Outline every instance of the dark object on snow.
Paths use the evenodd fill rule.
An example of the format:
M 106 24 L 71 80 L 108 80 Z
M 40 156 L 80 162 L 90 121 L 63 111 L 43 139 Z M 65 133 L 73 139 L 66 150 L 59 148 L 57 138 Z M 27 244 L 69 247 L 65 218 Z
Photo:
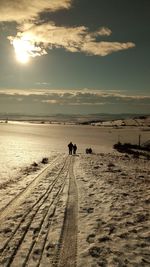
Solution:
M 68 145 L 69 153 L 69 155 L 72 155 L 73 145 L 71 141 Z
M 73 147 L 73 154 L 76 154 L 77 148 L 76 144 L 74 144 Z
M 39 165 L 35 162 L 33 162 L 32 165 L 33 167 L 37 167 Z
M 86 154 L 92 154 L 92 149 L 90 148 L 86 148 Z
M 149 161 L 150 157 L 149 153 L 150 151 L 150 147 L 146 147 L 142 145 L 143 146 L 139 145 L 141 146 L 135 144 L 127 143 L 121 144 L 123 143 L 117 142 L 119 143 L 114 144 L 113 148 L 117 150 L 117 151 L 121 153 L 125 153 L 132 154 L 134 158 L 140 158 L 138 157 L 142 156 L 146 157 Z
M 148 148 L 150 152 L 150 140 L 149 140 L 145 142 L 141 145 L 148 150 Z
M 41 163 L 46 164 L 48 163 L 48 158 L 43 158 L 41 162 Z

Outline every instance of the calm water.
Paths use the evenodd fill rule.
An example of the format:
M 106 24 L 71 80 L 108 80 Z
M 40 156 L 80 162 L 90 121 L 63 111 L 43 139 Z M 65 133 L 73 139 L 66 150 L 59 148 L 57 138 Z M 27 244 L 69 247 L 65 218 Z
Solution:
M 22 123 L 10 123 L 6 124 L 0 124 L 0 183 L 5 180 L 13 178 L 21 167 L 30 165 L 34 161 L 38 162 L 44 157 L 48 157 L 51 153 L 60 152 L 64 152 L 68 153 L 67 144 L 71 141 L 77 144 L 78 148 L 78 153 L 85 153 L 85 148 L 90 147 L 96 152 L 103 152 L 112 150 L 112 146 L 119 140 L 123 142 L 131 142 L 135 143 L 138 142 L 138 136 L 141 130 L 135 129 L 123 129 L 118 130 L 114 129 L 104 128 L 88 126 L 78 126 L 56 125 L 42 125 Z M 141 132 L 143 142 L 148 140 L 149 132 Z

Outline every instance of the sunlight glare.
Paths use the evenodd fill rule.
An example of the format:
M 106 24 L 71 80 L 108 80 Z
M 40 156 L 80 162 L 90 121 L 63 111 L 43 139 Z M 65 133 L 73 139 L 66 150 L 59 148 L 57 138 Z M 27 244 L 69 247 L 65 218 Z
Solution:
M 14 45 L 17 60 L 22 63 L 25 64 L 28 62 L 29 62 L 30 57 L 32 52 L 32 48 L 33 48 L 30 42 L 27 40 L 17 38 L 13 40 L 13 47 Z

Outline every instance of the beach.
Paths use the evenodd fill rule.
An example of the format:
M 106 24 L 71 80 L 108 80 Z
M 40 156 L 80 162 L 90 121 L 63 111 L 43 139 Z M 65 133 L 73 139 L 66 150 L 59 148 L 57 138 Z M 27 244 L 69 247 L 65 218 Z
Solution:
M 143 142 L 148 141 L 149 131 L 144 131 L 139 127 L 130 127 L 123 129 L 115 129 L 111 127 L 64 125 L 35 125 L 20 123 L 22 124 L 1 124 L 1 156 L 0 195 L 0 266 L 11 266 L 15 267 L 26 266 L 75 266 L 79 267 L 84 266 L 92 267 L 101 266 L 105 267 L 128 266 L 150 266 L 150 239 L 149 235 L 150 223 L 149 213 L 150 207 L 150 178 L 149 161 L 144 155 L 137 158 L 126 153 L 119 153 L 113 149 L 113 144 L 119 141 L 137 143 L 140 133 Z M 77 155 L 68 155 L 67 144 L 71 141 L 78 145 Z M 86 154 L 85 149 L 91 147 L 93 154 Z M 46 164 L 42 163 L 43 158 L 49 159 Z

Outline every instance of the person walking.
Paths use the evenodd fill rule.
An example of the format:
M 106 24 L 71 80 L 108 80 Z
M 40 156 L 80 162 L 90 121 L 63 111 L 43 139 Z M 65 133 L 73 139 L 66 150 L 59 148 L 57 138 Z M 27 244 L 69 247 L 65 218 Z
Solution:
M 73 145 L 71 141 L 68 145 L 69 151 L 69 155 L 72 155 Z
M 73 154 L 76 154 L 77 149 L 77 145 L 75 143 L 73 146 Z

